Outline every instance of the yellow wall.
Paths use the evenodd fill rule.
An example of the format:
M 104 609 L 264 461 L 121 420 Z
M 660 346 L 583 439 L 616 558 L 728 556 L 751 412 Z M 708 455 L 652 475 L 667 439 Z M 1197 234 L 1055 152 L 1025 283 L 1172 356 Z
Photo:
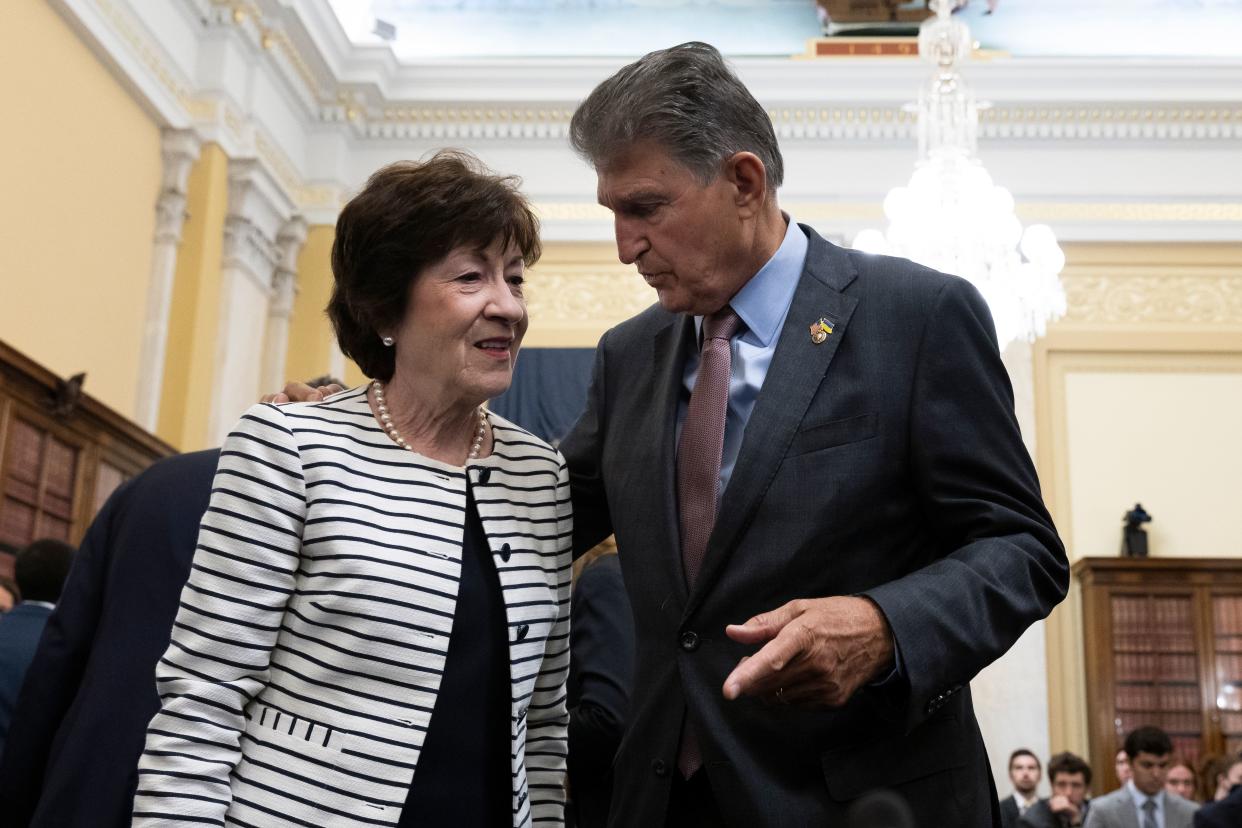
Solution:
M 87 371 L 86 391 L 128 417 L 134 414 L 140 348 L 161 169 L 159 128 L 44 0 L 0 3 L 0 90 L 5 126 L 0 133 L 0 337 L 59 375 Z
M 207 447 L 210 397 L 215 388 L 224 230 L 228 193 L 228 159 L 217 144 L 208 144 L 203 147 L 188 179 L 187 214 L 179 247 L 171 307 L 157 435 L 185 452 Z
M 309 227 L 307 238 L 297 261 L 297 292 L 290 321 L 288 350 L 286 360 L 287 378 L 301 381 L 329 373 L 332 338 L 331 327 L 325 314 L 325 309 L 331 294 L 333 283 L 330 262 L 331 247 L 334 239 L 334 228 L 328 224 Z
M 1242 409 L 1242 307 L 1231 297 L 1242 295 L 1242 244 L 1081 244 L 1067 246 L 1066 283 L 1070 310 L 1034 348 L 1038 464 L 1045 497 L 1072 561 L 1088 556 L 1113 556 L 1119 553 L 1123 513 L 1139 499 L 1155 519 L 1147 528 L 1153 557 L 1242 557 L 1242 545 L 1231 525 L 1242 483 L 1242 435 L 1237 412 Z M 1088 751 L 1086 698 L 1093 667 L 1084 661 L 1080 600 L 1075 585 L 1068 600 L 1054 611 L 1047 628 L 1051 749 Z

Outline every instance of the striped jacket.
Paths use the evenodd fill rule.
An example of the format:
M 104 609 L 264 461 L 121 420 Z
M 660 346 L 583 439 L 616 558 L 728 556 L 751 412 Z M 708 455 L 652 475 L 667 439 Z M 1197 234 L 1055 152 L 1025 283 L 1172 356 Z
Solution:
M 461 468 L 418 457 L 392 443 L 370 414 L 364 386 L 317 403 L 251 407 L 225 442 L 171 640 L 155 674 L 163 706 L 149 724 L 134 807 L 135 825 L 382 826 L 397 824 L 416 769 L 446 661 L 461 564 L 468 476 L 496 565 L 508 616 L 511 684 L 513 825 L 560 822 L 564 793 L 567 715 L 564 687 L 568 665 L 568 611 L 572 520 L 566 468 L 556 450 L 492 413 L 493 454 Z

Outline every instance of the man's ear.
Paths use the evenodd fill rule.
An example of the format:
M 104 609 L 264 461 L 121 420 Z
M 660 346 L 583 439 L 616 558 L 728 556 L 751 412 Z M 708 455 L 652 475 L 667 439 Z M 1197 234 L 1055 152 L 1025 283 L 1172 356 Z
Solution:
M 723 175 L 735 188 L 734 199 L 742 218 L 749 218 L 759 213 L 768 200 L 767 178 L 765 166 L 758 156 L 750 152 L 742 151 L 734 154 L 725 161 Z

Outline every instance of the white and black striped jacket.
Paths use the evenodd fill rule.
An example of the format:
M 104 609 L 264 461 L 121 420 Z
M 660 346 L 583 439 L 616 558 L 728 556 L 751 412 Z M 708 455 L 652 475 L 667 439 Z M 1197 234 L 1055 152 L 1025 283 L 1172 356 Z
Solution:
M 225 442 L 169 648 L 156 669 L 162 707 L 149 724 L 134 806 L 135 825 L 395 826 L 414 776 L 445 665 L 460 573 L 468 475 L 498 573 L 508 618 L 511 684 L 513 825 L 561 821 L 566 749 L 571 510 L 566 467 L 555 449 L 491 413 L 494 452 L 462 469 L 422 458 L 394 445 L 373 420 L 363 387 L 318 403 L 251 407 Z

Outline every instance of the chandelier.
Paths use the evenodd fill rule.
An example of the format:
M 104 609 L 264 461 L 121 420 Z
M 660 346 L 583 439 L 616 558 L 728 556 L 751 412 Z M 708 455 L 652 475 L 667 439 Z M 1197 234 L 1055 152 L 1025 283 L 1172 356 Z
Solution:
M 1059 275 L 1066 261 L 1051 229 L 1042 223 L 1023 228 L 1014 211 L 1014 199 L 1006 188 L 996 185 L 976 155 L 979 104 L 958 71 L 958 62 L 970 56 L 971 42 L 968 26 L 951 17 L 952 0 L 931 0 L 936 14 L 920 25 L 919 55 L 936 66 L 930 81 L 920 90 L 917 108 L 919 159 L 908 185 L 891 189 L 884 202 L 888 231 L 863 230 L 854 238 L 854 249 L 904 257 L 941 271 L 965 277 L 979 289 L 991 309 L 1001 350 L 1018 338 L 1030 342 L 1045 334 L 1047 323 L 1064 315 L 1067 301 Z

